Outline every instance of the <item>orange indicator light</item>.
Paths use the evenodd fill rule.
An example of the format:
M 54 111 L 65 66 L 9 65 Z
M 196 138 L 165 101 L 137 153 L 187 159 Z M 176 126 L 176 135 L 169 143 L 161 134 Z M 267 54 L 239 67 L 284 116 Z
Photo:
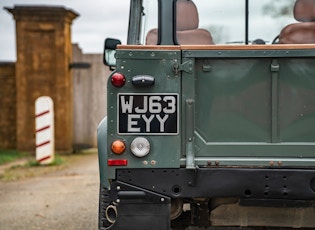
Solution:
M 111 148 L 112 152 L 118 155 L 122 154 L 125 150 L 126 148 L 125 143 L 121 140 L 116 140 L 112 143 Z

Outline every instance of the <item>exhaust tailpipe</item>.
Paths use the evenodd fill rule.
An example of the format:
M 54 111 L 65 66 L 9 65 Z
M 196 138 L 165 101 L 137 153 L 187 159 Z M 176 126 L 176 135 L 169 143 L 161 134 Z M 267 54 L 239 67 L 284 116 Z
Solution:
M 114 224 L 117 218 L 117 210 L 116 206 L 112 205 L 110 205 L 106 208 L 105 213 L 106 219 L 107 219 L 109 223 Z

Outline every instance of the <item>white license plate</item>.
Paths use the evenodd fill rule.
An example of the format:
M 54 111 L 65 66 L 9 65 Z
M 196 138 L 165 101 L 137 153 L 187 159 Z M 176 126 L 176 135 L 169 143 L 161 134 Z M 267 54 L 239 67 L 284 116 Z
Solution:
M 179 123 L 178 112 L 179 98 L 178 94 L 118 94 L 117 101 L 118 99 L 118 134 L 130 134 L 153 135 L 174 135 L 178 134 Z

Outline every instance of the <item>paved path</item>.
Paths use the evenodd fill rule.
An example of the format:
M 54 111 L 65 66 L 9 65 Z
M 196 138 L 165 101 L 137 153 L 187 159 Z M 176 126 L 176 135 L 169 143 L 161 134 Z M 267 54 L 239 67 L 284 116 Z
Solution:
M 37 229 L 68 230 L 86 230 L 97 229 L 98 201 L 99 184 L 98 167 L 98 161 L 96 153 L 95 154 L 83 155 L 81 159 L 70 167 L 58 172 L 53 173 L 43 176 L 26 179 L 14 182 L 0 182 L 0 230 L 26 229 L 28 230 Z

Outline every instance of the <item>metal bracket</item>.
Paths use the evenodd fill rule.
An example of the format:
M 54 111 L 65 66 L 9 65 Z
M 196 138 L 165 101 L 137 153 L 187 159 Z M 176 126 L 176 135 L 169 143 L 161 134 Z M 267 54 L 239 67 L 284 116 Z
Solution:
M 277 59 L 273 59 L 271 65 L 271 72 L 279 72 L 280 67 L 278 62 Z
M 191 61 L 187 61 L 181 64 L 177 63 L 177 62 L 176 60 L 173 66 L 173 71 L 174 71 L 176 75 L 181 71 L 187 72 L 188 73 L 192 73 L 193 71 L 193 62 Z
M 279 143 L 279 110 L 279 82 L 279 73 L 280 67 L 277 59 L 273 59 L 271 65 L 271 92 L 271 139 L 272 143 Z
M 196 168 L 195 164 L 195 160 L 194 141 L 194 103 L 195 103 L 193 99 L 187 99 L 186 102 L 186 168 L 190 169 L 194 169 Z
M 91 66 L 91 64 L 87 62 L 72 62 L 74 63 L 70 63 L 69 66 L 70 69 L 89 69 Z
M 110 191 L 110 198 L 113 202 L 127 204 L 125 203 L 134 204 L 138 203 L 147 204 L 170 204 L 171 200 L 170 197 L 151 191 L 120 181 L 116 181 L 112 183 Z

